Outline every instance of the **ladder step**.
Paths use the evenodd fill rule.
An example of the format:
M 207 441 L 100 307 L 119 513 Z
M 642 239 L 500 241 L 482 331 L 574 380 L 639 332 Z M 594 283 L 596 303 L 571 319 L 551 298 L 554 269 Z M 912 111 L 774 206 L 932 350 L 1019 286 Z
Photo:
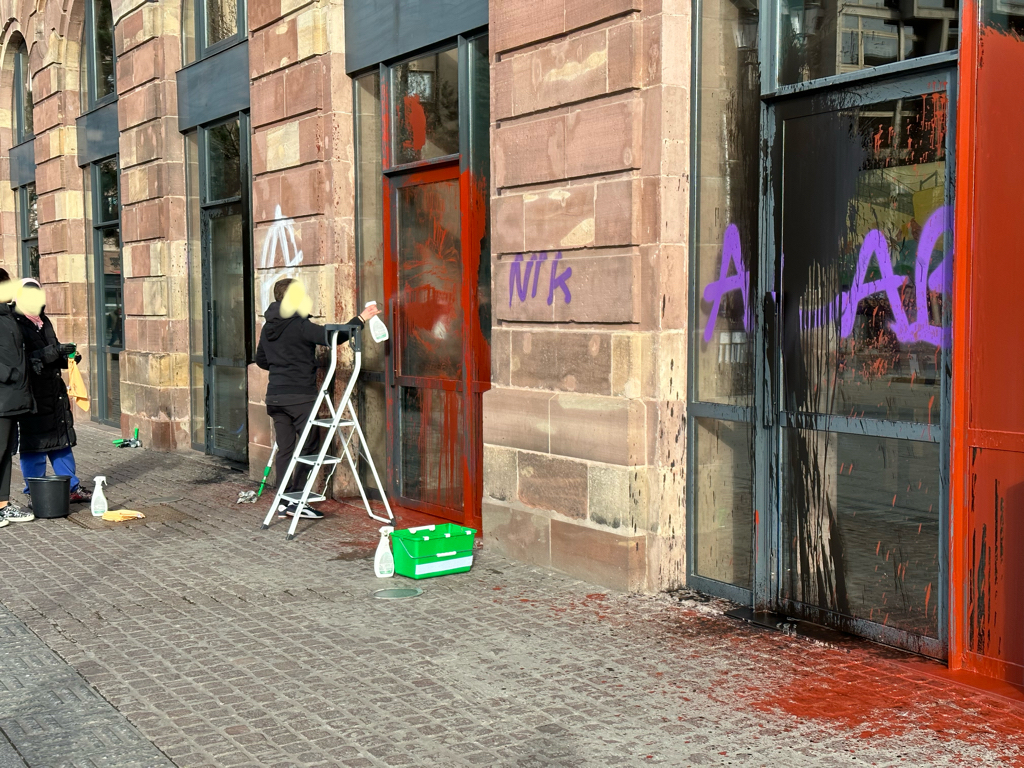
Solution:
M 318 454 L 310 454 L 296 457 L 295 462 L 304 464 L 313 465 L 317 464 Z M 328 465 L 337 464 L 343 461 L 344 458 L 327 455 L 325 455 L 322 463 Z
M 326 500 L 326 496 L 315 493 L 310 493 L 306 500 L 307 504 Z M 302 496 L 302 492 L 295 492 L 291 493 L 287 493 L 283 494 L 282 498 L 297 502 L 301 500 Z
M 316 426 L 329 428 L 335 425 L 332 419 L 316 419 L 311 423 Z M 350 420 L 346 421 L 342 421 L 338 422 L 337 426 L 342 427 L 349 427 L 354 425 L 353 421 Z

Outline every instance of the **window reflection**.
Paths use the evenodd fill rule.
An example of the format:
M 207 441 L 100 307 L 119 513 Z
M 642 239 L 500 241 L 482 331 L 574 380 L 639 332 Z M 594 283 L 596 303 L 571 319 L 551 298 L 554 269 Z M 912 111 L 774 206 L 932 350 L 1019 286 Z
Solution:
M 98 187 L 100 208 L 97 214 L 97 222 L 117 221 L 119 216 L 118 173 L 118 163 L 117 158 L 112 158 L 98 164 L 98 172 L 99 180 Z
M 240 123 L 237 118 L 229 122 L 217 126 L 206 131 L 208 166 L 208 202 L 233 199 L 241 196 L 241 182 L 240 164 L 241 160 Z
M 698 299 L 694 337 L 697 361 L 696 400 L 747 406 L 753 403 L 753 310 L 749 291 L 754 285 L 760 192 L 759 130 L 760 88 L 757 48 L 759 12 L 726 0 L 720 0 L 702 5 L 701 53 L 704 60 L 717 62 L 717 67 L 702 67 L 700 79 L 700 125 L 697 251 Z
M 34 131 L 32 81 L 28 51 L 24 41 L 19 39 L 15 53 L 15 69 L 14 110 L 16 123 L 15 130 L 17 143 L 21 143 L 32 137 Z
M 956 0 L 863 0 L 859 2 L 821 2 L 817 0 L 783 0 L 780 9 L 780 85 L 787 85 L 849 72 L 956 49 L 958 42 L 958 5 Z
M 944 249 L 950 218 L 945 202 L 946 95 L 937 93 L 857 109 L 786 119 L 784 126 L 783 173 L 783 209 L 800 215 L 784 216 L 782 240 L 783 335 L 786 406 L 787 410 L 938 425 L 941 411 L 941 369 L 948 338 L 943 309 L 949 290 L 950 263 Z
M 94 0 L 93 9 L 93 50 L 95 73 L 95 91 L 93 100 L 97 101 L 116 91 L 115 55 L 114 44 L 114 25 L 110 0 Z
M 238 17 L 238 0 L 205 0 L 206 34 L 206 46 L 208 47 L 237 34 L 239 30 Z
M 394 155 L 398 164 L 420 161 L 459 153 L 458 50 L 454 48 L 398 65 L 394 70 L 394 102 L 396 113 Z

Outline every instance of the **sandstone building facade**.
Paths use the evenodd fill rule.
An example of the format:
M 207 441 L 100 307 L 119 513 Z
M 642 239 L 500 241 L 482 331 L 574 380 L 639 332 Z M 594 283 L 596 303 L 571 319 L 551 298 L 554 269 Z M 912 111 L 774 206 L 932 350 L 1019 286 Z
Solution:
M 303 278 L 321 321 L 342 321 L 377 300 L 393 333 L 387 345 L 367 344 L 358 403 L 387 495 L 398 506 L 481 527 L 486 547 L 622 590 L 657 591 L 688 585 L 758 608 L 831 625 L 1024 683 L 1024 655 L 990 640 L 1011 635 L 1024 613 L 990 610 L 1009 596 L 992 582 L 990 530 L 1010 530 L 965 491 L 979 477 L 1015 488 L 1024 478 L 1024 417 L 1014 409 L 988 409 L 979 381 L 1024 384 L 1023 357 L 983 350 L 1013 302 L 1000 293 L 1024 279 L 1018 271 L 991 282 L 1008 193 L 1003 168 L 1018 158 L 986 156 L 981 134 L 1015 122 L 1022 97 L 977 64 L 985 52 L 1012 71 L 1020 56 L 1020 6 L 914 2 L 833 4 L 774 0 L 435 0 L 0 0 L 3 20 L 0 91 L 0 262 L 13 274 L 40 278 L 58 335 L 83 347 L 93 395 L 90 418 L 139 434 L 149 449 L 203 451 L 263 472 L 274 438 L 261 401 L 267 379 L 252 362 L 263 311 L 280 276 Z M 979 120 L 986 105 L 998 105 L 1000 119 Z

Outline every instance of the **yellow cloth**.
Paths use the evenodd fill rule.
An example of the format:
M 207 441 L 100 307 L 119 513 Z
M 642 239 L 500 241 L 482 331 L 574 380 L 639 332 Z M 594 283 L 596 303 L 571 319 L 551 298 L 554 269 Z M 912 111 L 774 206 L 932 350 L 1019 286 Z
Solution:
M 83 377 L 76 363 L 73 359 L 69 359 L 68 364 L 68 394 L 70 399 L 80 407 L 83 411 L 88 412 L 90 408 L 90 400 Z
M 134 519 L 142 519 L 146 516 L 140 512 L 132 510 L 115 510 L 106 512 L 102 515 L 102 519 L 109 521 L 118 522 Z

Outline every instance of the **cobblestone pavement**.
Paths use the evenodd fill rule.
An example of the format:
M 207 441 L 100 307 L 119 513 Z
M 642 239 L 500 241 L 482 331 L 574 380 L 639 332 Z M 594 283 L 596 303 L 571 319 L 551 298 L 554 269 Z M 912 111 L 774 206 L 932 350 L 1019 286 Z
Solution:
M 0 728 L 14 744 L 0 737 L 0 768 L 24 768 L 26 761 L 31 765 L 89 766 L 114 765 L 135 768 L 173 765 L 158 749 L 140 735 L 127 719 L 90 687 L 74 669 L 62 660 L 5 608 L 0 607 Z
M 377 526 L 350 507 L 332 502 L 324 521 L 303 521 L 296 541 L 285 542 L 283 523 L 258 531 L 263 506 L 236 505 L 237 491 L 255 487 L 245 476 L 206 457 L 111 448 L 111 431 L 87 424 L 79 430 L 81 475 L 107 474 L 112 506 L 147 507 L 158 497 L 181 497 L 167 521 L 90 530 L 70 519 L 14 524 L 0 531 L 4 567 L 0 601 L 153 744 L 179 766 L 522 766 L 667 766 L 1024 765 L 1024 711 L 1016 705 L 940 679 L 904 657 L 866 644 L 829 645 L 758 629 L 722 617 L 716 604 L 619 595 L 482 551 L 471 573 L 420 582 L 425 594 L 405 601 L 373 600 L 372 560 Z M 50 737 L 20 733 L 3 711 L 2 726 L 31 765 L 136 765 L 115 760 L 90 763 L 75 754 L 46 758 Z M 5 643 L 0 653 L 0 675 L 21 662 Z

